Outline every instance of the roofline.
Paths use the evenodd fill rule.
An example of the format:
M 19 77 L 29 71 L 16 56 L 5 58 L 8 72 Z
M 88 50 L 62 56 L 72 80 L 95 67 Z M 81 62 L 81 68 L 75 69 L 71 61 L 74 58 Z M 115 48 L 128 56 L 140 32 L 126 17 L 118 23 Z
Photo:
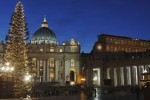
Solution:
M 128 39 L 140 41 L 150 42 L 150 40 L 144 40 L 136 38 L 132 38 L 124 36 L 119 36 L 106 34 L 101 34 L 97 36 L 107 36 L 119 38 L 123 38 Z

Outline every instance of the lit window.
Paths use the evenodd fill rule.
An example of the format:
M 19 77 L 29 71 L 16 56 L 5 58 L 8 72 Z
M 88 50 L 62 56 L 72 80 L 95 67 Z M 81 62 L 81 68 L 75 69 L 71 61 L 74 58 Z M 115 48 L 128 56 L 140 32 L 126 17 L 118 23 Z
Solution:
M 115 39 L 115 44 L 119 44 L 118 43 Z
M 126 48 L 125 51 L 128 52 L 128 48 Z
M 54 52 L 54 49 L 52 48 L 51 47 L 50 52 Z
M 50 59 L 50 67 L 54 67 L 54 59 Z
M 109 46 L 107 46 L 107 50 L 109 50 Z
M 41 47 L 40 52 L 43 52 L 43 49 Z
M 54 73 L 50 73 L 50 81 L 53 81 L 54 79 Z
M 111 43 L 113 43 L 113 39 L 111 37 L 110 42 Z
M 60 48 L 60 52 L 63 52 L 62 48 L 61 50 Z
M 43 66 L 43 62 L 44 61 L 40 60 L 40 66 Z
M 138 52 L 137 48 L 135 51 Z
M 121 41 L 123 45 L 124 43 L 123 39 L 122 41 Z
M 117 51 L 117 47 L 115 47 L 115 51 Z
M 71 61 L 71 66 L 75 66 L 75 62 L 72 58 Z
M 76 47 L 75 46 L 71 46 L 70 49 L 71 52 L 76 52 Z
M 55 69 L 50 69 L 50 72 L 53 72 L 54 70 Z

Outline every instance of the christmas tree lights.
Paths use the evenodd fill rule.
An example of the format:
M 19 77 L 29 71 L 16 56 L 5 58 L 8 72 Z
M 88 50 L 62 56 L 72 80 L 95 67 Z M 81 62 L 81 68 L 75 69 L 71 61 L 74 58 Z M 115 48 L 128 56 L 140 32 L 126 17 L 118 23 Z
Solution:
M 26 93 L 29 86 L 24 81 L 24 77 L 28 71 L 28 51 L 26 41 L 28 38 L 28 32 L 27 25 L 25 21 L 25 19 L 23 7 L 22 3 L 19 1 L 17 4 L 15 9 L 12 15 L 10 25 L 10 29 L 6 37 L 6 47 L 4 56 L 5 60 L 6 61 L 10 63 L 14 68 L 15 69 L 13 73 L 14 79 L 14 96 L 17 97 L 25 96 L 25 92 Z

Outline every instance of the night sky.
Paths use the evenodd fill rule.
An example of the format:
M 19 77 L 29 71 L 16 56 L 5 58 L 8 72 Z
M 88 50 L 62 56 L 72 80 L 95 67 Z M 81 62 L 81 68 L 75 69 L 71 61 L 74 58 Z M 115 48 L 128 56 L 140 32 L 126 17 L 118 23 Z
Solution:
M 43 20 L 43 17 L 46 16 L 49 26 L 50 29 L 53 30 L 56 35 L 59 44 L 63 44 L 61 43 L 65 41 L 70 41 L 71 38 L 73 38 L 81 43 L 81 51 L 87 52 L 91 51 L 94 44 L 97 40 L 99 34 L 105 34 L 123 36 L 141 39 L 150 40 L 150 0 L 21 0 L 23 5 L 24 5 L 24 11 L 26 18 L 26 22 L 28 23 L 28 27 L 30 34 L 30 38 L 28 41 L 30 40 L 34 32 L 41 27 L 41 24 Z M 14 10 L 16 5 L 19 0 L 0 0 L 0 41 L 5 40 L 5 37 L 10 27 L 9 25 L 11 16 Z

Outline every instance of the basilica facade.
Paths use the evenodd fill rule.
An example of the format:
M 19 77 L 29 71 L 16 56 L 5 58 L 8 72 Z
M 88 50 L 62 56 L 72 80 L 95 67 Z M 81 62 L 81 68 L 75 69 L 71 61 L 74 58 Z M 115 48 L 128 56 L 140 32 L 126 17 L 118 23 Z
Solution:
M 40 29 L 39 29 L 34 33 L 30 42 L 28 45 L 30 53 L 29 54 L 30 60 L 32 64 L 32 65 L 30 68 L 31 73 L 33 74 L 34 80 L 34 81 L 39 82 L 53 82 L 51 81 L 62 83 L 60 84 L 65 84 L 67 81 L 72 83 L 73 84 L 77 84 L 79 79 L 79 74 L 80 67 L 79 69 L 80 63 L 79 59 L 80 57 L 80 44 L 73 39 L 67 42 L 65 42 L 61 45 L 59 45 L 55 34 L 52 30 L 48 28 L 48 24 L 46 20 L 46 18 L 44 18 L 44 20 L 42 24 Z
M 62 45 L 59 45 L 55 34 L 49 27 L 48 29 L 48 24 L 46 20 L 46 18 L 44 18 L 44 19 L 41 26 L 33 35 L 30 41 L 31 42 L 26 45 L 28 45 L 29 53 L 29 59 L 30 67 L 29 65 L 30 73 L 32 76 L 32 81 L 37 82 L 58 82 L 61 84 L 66 84 L 66 82 L 70 83 L 71 84 L 79 84 L 80 68 L 80 60 L 79 62 L 80 56 L 80 43 L 75 41 L 73 38 L 69 41 L 64 42 Z M 0 44 L 0 53 L 1 65 L 2 63 L 5 49 L 6 43 L 5 45 L 2 41 Z

